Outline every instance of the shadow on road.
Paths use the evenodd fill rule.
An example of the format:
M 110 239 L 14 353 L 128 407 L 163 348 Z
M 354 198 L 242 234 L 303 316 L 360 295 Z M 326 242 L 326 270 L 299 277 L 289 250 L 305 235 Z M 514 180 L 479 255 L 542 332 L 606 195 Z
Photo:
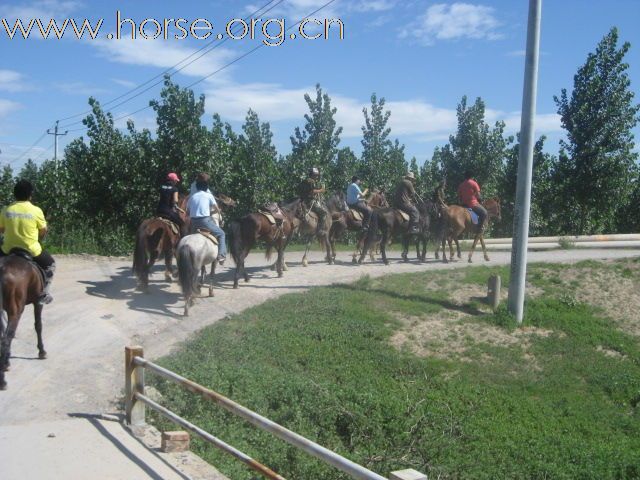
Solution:
M 109 441 L 124 455 L 132 462 L 138 466 L 150 478 L 156 480 L 163 480 L 163 476 L 159 474 L 150 466 L 134 454 L 104 427 L 99 420 L 106 421 L 101 415 L 78 413 L 68 413 L 69 417 L 86 420 L 105 438 Z M 130 436 L 144 448 L 161 461 L 183 479 L 188 480 L 188 477 L 183 474 L 167 462 L 155 452 L 142 443 L 139 439 L 132 435 L 130 431 L 120 422 L 113 420 L 110 422 L 118 423 L 123 432 Z

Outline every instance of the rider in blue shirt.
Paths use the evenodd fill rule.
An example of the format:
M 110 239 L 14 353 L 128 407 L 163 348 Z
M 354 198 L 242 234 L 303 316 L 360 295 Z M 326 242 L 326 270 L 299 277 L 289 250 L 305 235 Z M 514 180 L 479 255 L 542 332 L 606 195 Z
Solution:
M 349 207 L 362 213 L 363 217 L 362 228 L 364 231 L 368 230 L 370 218 L 373 210 L 368 206 L 364 199 L 369 189 L 362 191 L 360 187 L 361 181 L 355 174 L 352 178 L 352 182 L 347 189 L 347 203 Z
M 217 225 L 215 223 L 211 217 L 211 210 L 218 208 L 216 201 L 212 194 L 208 192 L 208 183 L 205 181 L 197 181 L 196 186 L 198 191 L 194 194 L 190 195 L 187 207 L 187 211 L 191 220 L 191 227 L 194 232 L 198 228 L 210 231 L 218 239 L 219 245 L 218 263 L 222 265 L 226 257 L 226 240 L 224 230 Z

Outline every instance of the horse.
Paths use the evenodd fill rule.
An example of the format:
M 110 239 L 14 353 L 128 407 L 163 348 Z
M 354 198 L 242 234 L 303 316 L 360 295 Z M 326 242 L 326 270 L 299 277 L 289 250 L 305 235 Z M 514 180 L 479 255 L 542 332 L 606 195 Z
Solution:
M 43 305 L 37 303 L 44 290 L 44 278 L 37 265 L 21 256 L 12 254 L 0 258 L 0 390 L 6 389 L 5 373 L 10 367 L 11 344 L 14 337 L 21 317 L 27 304 L 33 304 L 34 308 L 35 328 L 37 335 L 38 358 L 42 360 L 47 356 L 42 339 L 42 317 Z
M 326 214 L 324 222 L 324 227 L 322 232 L 318 232 L 318 216 L 313 212 L 307 209 L 303 202 L 299 198 L 281 207 L 294 212 L 298 220 L 294 229 L 294 233 L 296 233 L 306 241 L 306 246 L 302 261 L 302 266 L 307 268 L 308 264 L 307 256 L 314 238 L 317 238 L 326 254 L 325 259 L 329 265 L 334 263 L 331 254 L 331 249 L 329 241 L 329 232 L 332 223 L 331 214 Z
M 194 296 L 200 294 L 200 286 L 205 283 L 206 273 L 206 265 L 210 263 L 211 267 L 209 289 L 209 297 L 213 297 L 213 276 L 215 272 L 216 261 L 218 254 L 218 245 L 201 233 L 194 233 L 184 237 L 179 241 L 176 252 L 176 259 L 178 270 L 178 281 L 185 299 L 184 316 L 189 316 L 189 307 L 194 304 Z
M 344 199 L 344 193 L 340 192 L 329 198 L 327 205 L 330 211 L 332 218 L 332 225 L 329 231 L 329 241 L 331 249 L 331 256 L 334 260 L 336 256 L 336 240 L 342 237 L 347 230 L 352 231 L 361 232 L 362 228 L 362 221 L 355 218 L 347 206 L 347 210 L 338 210 L 341 200 Z M 373 192 L 367 201 L 367 205 L 374 210 L 388 207 L 389 205 L 383 192 Z M 366 234 L 359 235 L 355 250 L 352 255 L 352 262 L 357 264 L 357 257 L 362 251 L 366 237 Z M 370 260 L 375 261 L 374 250 L 370 249 Z M 379 243 L 376 243 L 376 252 L 379 247 Z M 346 206 L 346 199 L 344 203 Z
M 452 242 L 455 241 L 457 250 L 457 257 L 461 259 L 461 253 L 459 241 L 459 237 L 465 233 L 473 231 L 477 229 L 477 225 L 472 223 L 471 215 L 467 208 L 456 205 L 450 205 L 443 211 L 441 232 L 440 237 L 442 248 L 443 263 L 448 263 L 445 248 L 445 241 L 448 241 L 450 252 L 450 260 L 453 260 L 454 256 Z M 501 220 L 501 208 L 500 199 L 496 197 L 487 200 L 483 205 L 486 209 L 488 213 L 487 222 L 494 218 L 499 221 Z M 475 231 L 474 240 L 468 258 L 468 262 L 472 264 L 472 256 L 478 242 L 480 240 L 484 256 L 485 262 L 490 260 L 486 250 L 483 233 Z M 436 258 L 438 253 L 436 249 Z
M 416 254 L 419 261 L 426 262 L 427 245 L 430 238 L 436 238 L 436 250 L 437 248 L 438 234 L 440 230 L 440 222 L 436 205 L 431 199 L 424 200 L 420 199 L 417 203 L 417 207 L 420 215 L 419 224 L 419 232 L 416 236 Z
M 180 232 L 174 232 L 172 223 L 165 219 L 156 216 L 150 219 L 144 220 L 137 230 L 133 262 L 133 270 L 138 280 L 138 288 L 144 291 L 148 290 L 149 277 L 150 271 L 158 257 L 162 255 L 165 261 L 165 281 L 172 282 L 172 259 L 180 237 Z M 185 211 L 188 197 L 181 197 L 179 201 L 179 215 L 188 228 L 189 219 Z
M 364 258 L 375 242 L 379 241 L 382 259 L 386 266 L 389 264 L 386 254 L 386 247 L 395 236 L 401 235 L 403 248 L 402 257 L 404 261 L 408 261 L 408 253 L 411 237 L 425 235 L 424 231 L 428 230 L 427 219 L 420 215 L 419 229 L 419 233 L 415 234 L 408 234 L 409 221 L 403 218 L 400 210 L 395 208 L 387 207 L 374 211 L 371 218 L 369 230 L 364 243 L 364 247 L 361 252 L 358 261 L 359 265 L 363 263 Z M 379 230 L 381 235 L 378 240 L 377 233 Z
M 286 207 L 280 207 L 284 217 L 281 227 L 273 223 L 264 215 L 258 212 L 250 213 L 231 223 L 229 239 L 231 255 L 236 265 L 234 280 L 234 289 L 238 289 L 238 281 L 241 273 L 244 277 L 244 281 L 249 282 L 250 278 L 245 268 L 245 260 L 250 251 L 259 240 L 266 243 L 267 249 L 265 253 L 267 260 L 271 258 L 272 253 L 275 248 L 278 254 L 275 266 L 279 277 L 283 277 L 284 263 L 284 251 L 290 240 L 299 221 L 295 215 L 295 210 L 291 210 Z M 296 204 L 292 207 L 297 209 L 300 205 Z

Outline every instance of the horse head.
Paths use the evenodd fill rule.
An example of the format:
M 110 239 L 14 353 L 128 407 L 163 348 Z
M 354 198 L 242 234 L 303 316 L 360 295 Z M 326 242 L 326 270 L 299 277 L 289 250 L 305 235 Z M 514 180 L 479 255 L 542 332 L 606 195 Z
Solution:
M 345 212 L 349 210 L 344 192 L 339 191 L 333 193 L 326 202 L 326 205 L 330 213 L 339 212 Z
M 487 210 L 489 217 L 496 218 L 497 221 L 501 221 L 501 205 L 499 197 L 494 197 L 487 200 L 484 205 Z

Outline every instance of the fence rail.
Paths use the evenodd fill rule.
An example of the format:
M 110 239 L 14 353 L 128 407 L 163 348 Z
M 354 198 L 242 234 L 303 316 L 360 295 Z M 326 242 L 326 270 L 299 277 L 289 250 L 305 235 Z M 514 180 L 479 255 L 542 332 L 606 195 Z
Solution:
M 146 370 L 171 381 L 215 403 L 230 412 L 244 419 L 255 426 L 270 433 L 288 443 L 348 474 L 353 478 L 365 480 L 387 480 L 386 478 L 361 466 L 342 456 L 315 443 L 248 409 L 224 396 L 145 359 L 142 347 L 125 347 L 126 399 L 126 413 L 127 423 L 136 426 L 145 425 L 145 405 L 162 415 L 243 462 L 249 467 L 270 479 L 284 480 L 284 478 L 257 461 L 152 400 L 144 394 L 144 375 Z M 404 478 L 401 472 L 392 472 L 391 478 Z M 412 470 L 413 474 L 421 475 L 406 478 L 427 478 Z
M 528 249 L 555 249 L 567 244 L 573 244 L 579 248 L 640 248 L 640 234 L 608 234 L 604 235 L 577 236 L 539 237 L 528 237 Z M 485 243 L 489 249 L 499 249 L 510 250 L 512 245 L 512 238 L 486 238 Z M 473 240 L 461 240 L 461 243 L 469 243 Z

